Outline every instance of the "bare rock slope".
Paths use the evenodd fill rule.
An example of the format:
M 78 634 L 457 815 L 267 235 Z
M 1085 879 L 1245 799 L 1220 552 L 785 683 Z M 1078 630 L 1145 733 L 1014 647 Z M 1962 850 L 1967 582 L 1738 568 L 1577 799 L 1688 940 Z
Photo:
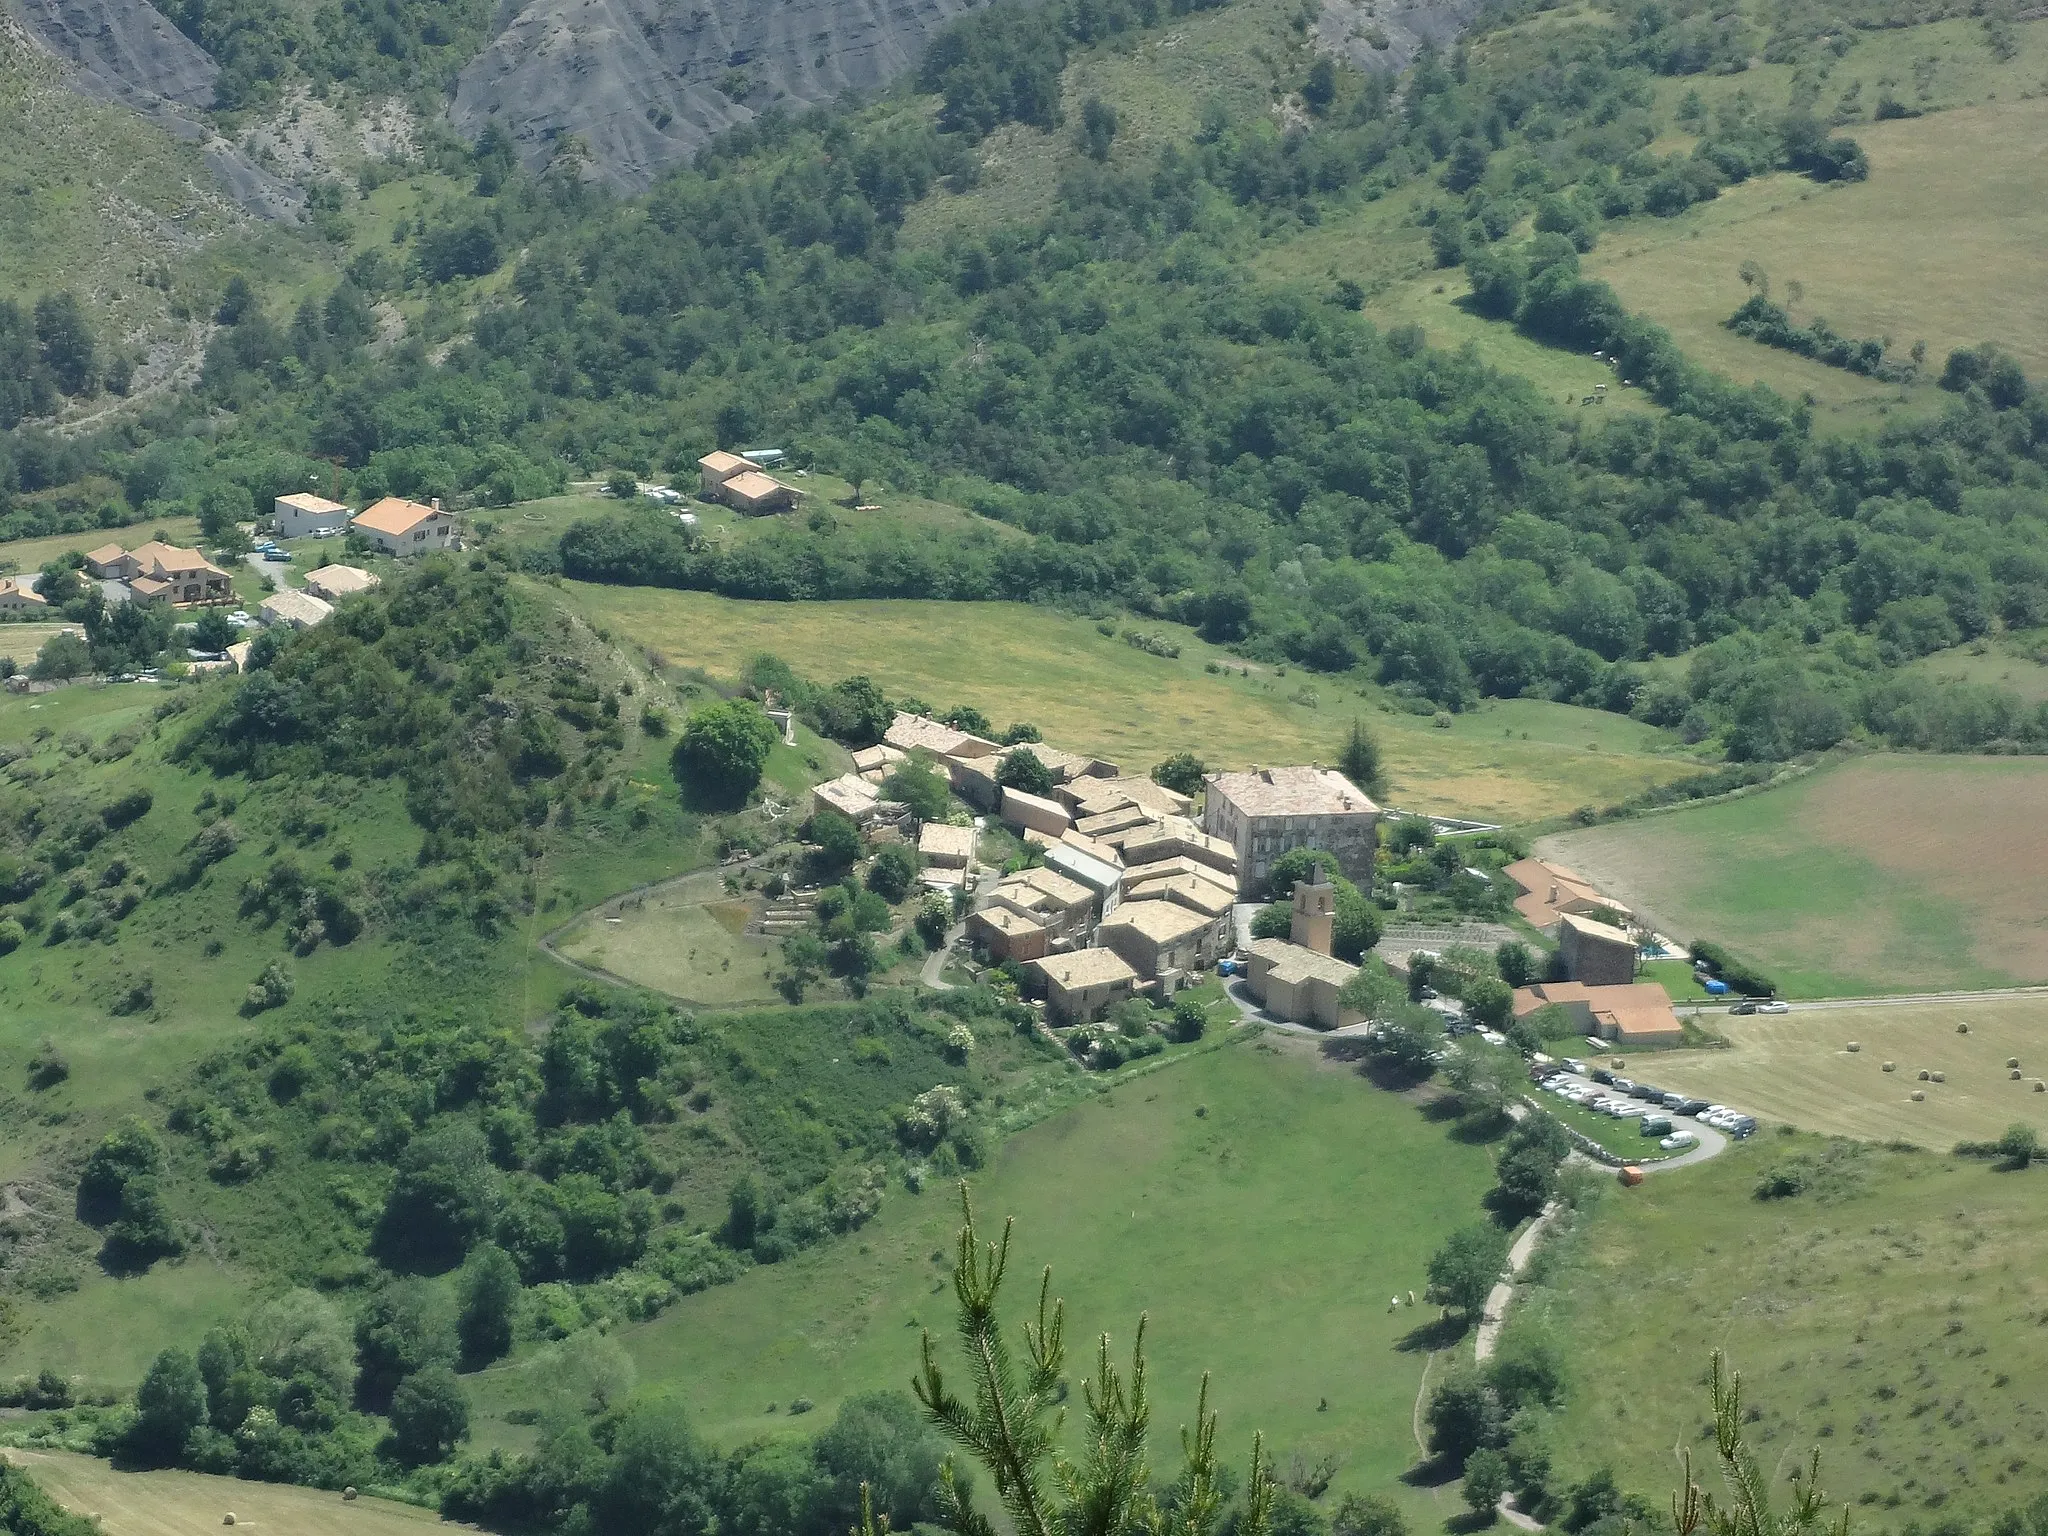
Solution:
M 626 0 L 527 0 L 507 17 L 494 39 L 461 74 L 451 114 L 456 127 L 472 137 L 494 120 L 508 132 L 529 164 L 544 163 L 572 136 L 583 144 L 595 172 L 622 191 L 640 191 L 719 132 L 775 104 L 794 109 L 886 83 L 916 63 L 934 30 L 969 6 L 965 0 Z
M 1321 0 L 1316 29 L 1316 47 L 1366 71 L 1402 71 L 1411 64 L 1425 43 L 1446 47 L 1480 14 L 1486 0 Z
M 198 145 L 222 190 L 243 209 L 266 218 L 297 219 L 304 200 L 301 191 L 252 162 L 207 126 L 201 114 L 213 102 L 218 65 L 145 0 L 11 0 L 22 22 L 37 43 L 70 65 L 66 84 L 95 100 L 124 105 L 185 142 Z

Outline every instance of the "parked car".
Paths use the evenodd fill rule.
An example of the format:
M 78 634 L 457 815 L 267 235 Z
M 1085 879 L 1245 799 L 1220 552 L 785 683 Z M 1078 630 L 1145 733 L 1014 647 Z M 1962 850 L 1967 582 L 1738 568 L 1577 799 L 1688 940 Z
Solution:
M 1729 1010 L 1730 1015 L 1753 1015 L 1759 1011 L 1758 1004 L 1752 1000 L 1744 1000 L 1733 1005 Z
M 1660 1149 L 1669 1152 L 1675 1152 L 1687 1149 L 1697 1144 L 1698 1138 L 1692 1132 L 1680 1130 L 1663 1137 L 1659 1143 Z
M 1565 1070 L 1574 1074 L 1585 1075 L 1587 1070 L 1585 1063 L 1577 1058 L 1563 1058 L 1562 1065 Z
M 1683 1095 L 1676 1093 L 1666 1093 L 1660 1100 L 1664 1108 L 1675 1113 L 1682 1113 L 1685 1100 Z
M 1674 1106 L 1675 1112 L 1686 1116 L 1697 1117 L 1699 1113 L 1709 1107 L 1706 1101 L 1693 1098 L 1685 1098 L 1678 1105 Z
M 1643 1083 L 1636 1083 L 1631 1086 L 1630 1093 L 1632 1097 L 1641 1100 L 1661 1103 L 1663 1096 L 1663 1091 L 1655 1086 Z
M 1604 1085 L 1612 1085 L 1615 1081 L 1614 1073 L 1604 1068 L 1595 1067 L 1589 1075 L 1594 1082 Z
M 1632 1094 L 1636 1084 L 1628 1078 L 1616 1075 L 1611 1080 L 1611 1085 L 1618 1093 L 1627 1094 Z
M 1672 1133 L 1673 1125 L 1670 1116 L 1662 1114 L 1648 1114 L 1640 1117 L 1640 1131 L 1643 1136 L 1661 1137 Z
M 1773 999 L 1757 1004 L 1756 1012 L 1762 1014 L 1787 1014 L 1791 1011 L 1789 1004 L 1781 1000 Z

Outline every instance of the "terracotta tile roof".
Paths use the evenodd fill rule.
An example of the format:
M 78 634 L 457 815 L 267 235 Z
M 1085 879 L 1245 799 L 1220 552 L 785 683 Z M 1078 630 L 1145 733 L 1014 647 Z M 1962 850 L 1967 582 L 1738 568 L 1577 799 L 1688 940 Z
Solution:
M 700 468 L 718 476 L 729 476 L 748 471 L 753 467 L 748 460 L 725 451 L 715 451 L 700 458 L 697 462 Z
M 381 585 L 381 579 L 373 574 L 352 566 L 338 564 L 323 567 L 310 573 L 306 579 L 306 587 L 317 595 L 328 598 L 336 598 L 372 590 Z
M 1121 903 L 1100 926 L 1100 932 L 1125 927 L 1157 943 L 1170 943 L 1190 936 L 1208 927 L 1212 919 L 1175 903 L 1163 900 L 1138 900 Z
M 733 475 L 724 481 L 724 489 L 744 499 L 758 500 L 790 489 L 772 477 L 752 469 Z
M 412 532 L 423 522 L 441 515 L 434 508 L 396 497 L 387 497 L 373 504 L 354 519 L 354 526 L 395 538 Z
M 1048 981 L 1066 990 L 1120 982 L 1136 983 L 1138 975 L 1120 956 L 1109 950 L 1092 948 L 1035 960 L 1030 963 L 1040 969 Z
M 1244 816 L 1317 815 L 1378 812 L 1377 805 L 1337 770 L 1308 766 L 1288 766 L 1208 775 L 1209 791 L 1229 800 Z
M 84 558 L 88 563 L 99 565 L 109 564 L 123 559 L 127 554 L 125 548 L 117 544 L 109 543 L 87 553 Z
M 284 622 L 306 627 L 317 625 L 332 614 L 332 606 L 318 597 L 293 589 L 283 589 L 264 599 L 259 610 L 266 622 Z
M 919 851 L 927 858 L 943 858 L 971 860 L 975 849 L 976 832 L 971 826 L 957 827 L 940 823 L 927 823 L 919 830 Z

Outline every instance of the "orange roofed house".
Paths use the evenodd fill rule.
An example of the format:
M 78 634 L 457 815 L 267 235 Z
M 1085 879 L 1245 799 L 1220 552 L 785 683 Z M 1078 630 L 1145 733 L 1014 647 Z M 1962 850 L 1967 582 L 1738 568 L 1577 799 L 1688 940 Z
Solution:
M 87 568 L 95 578 L 125 581 L 132 600 L 145 603 L 158 602 L 179 605 L 230 601 L 234 595 L 230 576 L 207 560 L 199 551 L 151 541 L 131 552 L 112 544 L 91 551 L 86 557 Z
M 406 556 L 450 549 L 454 535 L 455 521 L 453 514 L 444 511 L 438 498 L 425 505 L 389 496 L 373 504 L 354 519 L 352 529 L 365 535 L 383 552 L 397 556 Z
M 1520 1020 L 1549 1005 L 1564 1007 L 1582 1033 L 1625 1044 L 1646 1045 L 1679 1044 L 1683 1032 L 1666 991 L 1657 984 L 1592 985 L 1571 981 L 1545 982 L 1515 990 L 1514 1015 Z
M 1563 914 L 1590 915 L 1601 910 L 1624 915 L 1621 904 L 1602 894 L 1583 876 L 1567 868 L 1531 856 L 1508 864 L 1503 872 L 1519 886 L 1524 893 L 1513 902 L 1518 913 L 1539 930 L 1551 930 Z

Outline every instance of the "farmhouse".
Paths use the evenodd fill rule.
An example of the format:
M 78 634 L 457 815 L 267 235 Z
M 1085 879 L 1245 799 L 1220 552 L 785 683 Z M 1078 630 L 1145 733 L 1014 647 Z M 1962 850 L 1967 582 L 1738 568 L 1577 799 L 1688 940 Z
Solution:
M 259 609 L 259 618 L 267 626 L 281 626 L 292 629 L 313 628 L 333 613 L 332 605 L 308 593 L 288 588 L 277 591 L 263 600 Z
M 722 451 L 715 451 L 702 457 L 697 461 L 700 473 L 700 495 L 707 499 L 717 499 L 719 492 L 726 482 L 735 476 L 752 470 L 754 466 L 747 460 L 737 455 Z
M 1116 906 L 1120 898 L 1123 872 L 1117 863 L 1065 840 L 1047 846 L 1043 853 L 1045 867 L 1059 873 L 1089 889 L 1094 895 L 1100 910 L 1106 914 Z
M 1682 1040 L 1682 1030 L 1665 989 L 1651 982 L 1593 987 L 1576 981 L 1540 983 L 1515 990 L 1514 1015 L 1520 1020 L 1546 1006 L 1564 1007 L 1582 1033 L 1627 1044 L 1647 1045 L 1676 1044 Z
M 884 735 L 884 744 L 905 753 L 921 749 L 944 758 L 970 759 L 993 755 L 1000 750 L 998 744 L 923 716 L 898 711 Z
M 230 575 L 210 563 L 199 551 L 152 541 L 126 553 L 112 546 L 94 552 L 95 556 L 106 555 L 110 549 L 118 557 L 101 562 L 110 571 L 124 571 L 132 601 L 161 602 L 178 605 L 227 601 L 234 595 Z
M 723 482 L 717 492 L 718 498 L 734 510 L 745 515 L 760 515 L 785 510 L 794 505 L 797 495 L 796 490 L 750 467 L 744 471 L 733 475 Z
M 1506 866 L 1504 872 L 1524 893 L 1513 903 L 1518 913 L 1540 930 L 1549 931 L 1555 927 L 1560 916 L 1567 913 L 1584 915 L 1603 910 L 1621 913 L 1620 904 L 1601 894 L 1590 882 L 1572 870 L 1535 858 L 1524 858 Z
M 1262 890 L 1271 864 L 1283 854 L 1303 847 L 1325 850 L 1335 855 L 1340 871 L 1355 882 L 1369 886 L 1377 844 L 1378 806 L 1338 771 L 1314 766 L 1295 766 L 1206 775 L 1203 831 L 1233 847 L 1240 890 L 1250 896 Z
M 94 578 L 104 580 L 127 580 L 141 573 L 135 558 L 121 546 L 112 543 L 96 548 L 85 555 L 86 568 Z
M 1140 977 L 1159 981 L 1170 992 L 1184 973 L 1205 969 L 1228 944 L 1229 926 L 1227 915 L 1211 917 L 1171 902 L 1159 900 L 1126 901 L 1098 927 L 1097 943 L 1119 954 Z
M 1045 988 L 1048 1016 L 1056 1024 L 1079 1024 L 1099 1019 L 1110 1007 L 1134 994 L 1139 978 L 1129 965 L 1112 950 L 1082 949 L 1063 955 L 1049 956 L 1032 962 L 1028 969 Z
M 1070 819 L 1066 810 L 1055 801 L 1011 788 L 1001 790 L 1001 817 L 1006 824 L 1025 832 L 1038 832 L 1050 839 L 1057 839 L 1069 829 Z
M 1561 955 L 1568 978 L 1594 986 L 1625 985 L 1634 981 L 1639 954 L 1638 944 L 1629 931 L 1588 917 L 1568 912 L 1559 915 L 1557 929 Z
M 992 961 L 1025 963 L 1045 957 L 1052 949 L 1053 935 L 1050 925 L 1031 914 L 1003 905 L 996 905 L 970 913 L 966 923 L 970 942 L 986 951 Z
M 1074 947 L 1084 941 L 1094 913 L 1095 896 L 1087 887 L 1051 869 L 1035 868 L 1014 872 L 998 882 L 985 900 L 983 910 L 1007 909 L 1046 927 L 1049 947 Z
M 1058 787 L 1055 793 L 1078 819 L 1134 807 L 1160 815 L 1187 816 L 1193 807 L 1191 799 L 1146 778 L 1118 776 L 1111 777 L 1087 776 Z
M 307 492 L 274 498 L 272 520 L 274 533 L 281 538 L 330 536 L 346 532 L 353 517 L 349 507 Z
M 37 591 L 23 581 L 15 578 L 0 578 L 0 613 L 41 613 L 48 609 L 47 600 Z
M 355 518 L 352 529 L 367 536 L 376 547 L 386 553 L 399 556 L 415 555 L 450 548 L 454 537 L 455 520 L 452 514 L 444 511 L 438 498 L 424 506 L 401 498 L 387 497 L 375 503 Z
M 336 564 L 323 567 L 308 574 L 305 581 L 306 590 L 328 601 L 373 590 L 381 585 L 381 577 L 353 566 Z
M 973 827 L 927 822 L 919 829 L 918 851 L 925 865 L 941 869 L 965 870 L 971 862 L 975 848 L 976 834 Z
M 863 828 L 876 819 L 879 796 L 875 788 L 857 774 L 849 773 L 815 786 L 812 791 L 813 810 L 831 809 L 848 817 Z

